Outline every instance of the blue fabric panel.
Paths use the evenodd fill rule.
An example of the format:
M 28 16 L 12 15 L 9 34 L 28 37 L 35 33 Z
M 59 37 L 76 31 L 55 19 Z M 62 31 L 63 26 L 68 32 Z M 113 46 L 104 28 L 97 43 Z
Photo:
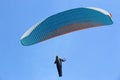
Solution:
M 49 17 L 42 22 L 37 25 L 29 35 L 21 39 L 21 43 L 26 46 L 29 45 L 31 45 L 45 40 L 47 36 L 51 34 L 53 32 L 54 32 L 60 28 L 64 28 L 66 26 L 71 24 L 84 23 L 88 23 L 88 22 L 105 25 L 109 25 L 113 23 L 111 17 L 108 15 L 102 13 L 96 10 L 91 9 L 87 8 L 75 8 L 77 9 L 73 9 L 62 12 Z M 68 28 L 69 30 L 69 27 Z

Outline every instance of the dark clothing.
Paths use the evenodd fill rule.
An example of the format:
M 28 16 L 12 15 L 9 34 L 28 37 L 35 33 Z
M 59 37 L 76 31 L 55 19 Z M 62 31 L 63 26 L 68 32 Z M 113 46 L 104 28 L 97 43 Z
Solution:
M 54 63 L 55 63 L 58 71 L 59 77 L 63 76 L 62 75 L 62 62 L 66 61 L 62 59 L 57 56 L 56 55 L 56 59 Z

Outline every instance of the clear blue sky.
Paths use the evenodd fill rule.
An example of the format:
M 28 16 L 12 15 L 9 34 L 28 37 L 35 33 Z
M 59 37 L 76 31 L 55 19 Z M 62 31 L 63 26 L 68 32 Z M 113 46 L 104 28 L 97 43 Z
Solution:
M 0 42 L 0 80 L 120 80 L 120 10 L 119 12 L 120 6 L 120 1 L 118 0 L 108 0 L 104 1 L 98 0 L 1 0 L 0 3 L 0 37 L 1 35 Z M 80 7 L 98 7 L 104 9 L 113 14 L 113 18 L 114 24 L 112 25 L 95 28 L 88 29 L 67 34 L 63 36 L 57 37 L 41 43 L 31 46 L 22 46 L 20 42 L 20 38 L 25 31 L 37 22 L 42 20 L 49 16 L 70 9 L 77 8 Z M 58 55 L 62 57 L 64 57 L 68 60 L 63 64 L 63 77 L 59 79 L 57 72 L 56 67 L 54 64 L 55 56 Z

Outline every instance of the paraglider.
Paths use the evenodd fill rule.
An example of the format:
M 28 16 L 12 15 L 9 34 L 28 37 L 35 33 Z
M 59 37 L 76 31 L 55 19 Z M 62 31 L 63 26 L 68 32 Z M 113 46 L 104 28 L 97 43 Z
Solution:
M 62 77 L 62 62 L 65 62 L 66 60 L 58 57 L 57 55 L 56 58 L 56 59 L 54 63 L 55 63 L 58 71 L 59 77 Z
M 54 37 L 58 36 L 71 32 L 84 29 L 89 28 L 100 26 L 109 25 L 113 24 L 113 22 L 111 18 L 111 14 L 104 10 L 99 8 L 93 7 L 81 7 L 83 8 L 78 8 L 72 9 L 65 11 L 59 13 L 51 16 L 33 26 L 27 31 L 24 33 L 20 40 L 22 44 L 22 45 L 27 46 L 32 45 L 36 43 L 44 41 Z
M 102 9 L 94 7 L 81 7 L 83 8 L 78 8 L 72 9 L 65 11 L 59 13 L 51 16 L 47 18 L 41 22 L 38 23 L 33 26 L 28 30 L 24 33 L 20 40 L 22 44 L 22 45 L 27 46 L 35 44 L 39 42 L 41 42 L 49 39 L 58 36 L 75 31 L 84 29 L 89 28 L 101 26 L 114 24 L 113 23 L 112 18 L 111 20 L 112 15 L 106 11 Z M 59 58 L 57 55 L 56 58 L 55 62 L 58 72 L 60 78 L 62 75 L 62 62 L 63 62 L 66 60 Z

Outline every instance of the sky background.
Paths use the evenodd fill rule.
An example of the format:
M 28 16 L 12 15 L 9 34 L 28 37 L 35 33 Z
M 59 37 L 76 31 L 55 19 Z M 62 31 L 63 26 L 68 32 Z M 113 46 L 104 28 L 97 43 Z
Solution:
M 120 15 L 120 10 L 119 12 L 120 6 L 120 1 L 118 0 L 64 0 L 0 0 L 0 37 L 1 35 L 0 42 L 0 80 L 120 80 Z M 20 42 L 20 38 L 26 30 L 30 28 L 31 26 L 44 19 L 52 15 L 69 9 L 77 8 L 79 7 L 98 7 L 106 10 L 111 13 L 112 13 L 113 17 L 112 18 L 114 22 L 114 24 L 113 25 L 103 26 L 101 27 L 88 29 L 75 32 L 54 38 L 38 44 L 36 44 L 32 46 L 22 46 Z M 59 78 L 58 75 L 56 67 L 54 63 L 55 58 L 56 54 L 64 58 L 64 56 L 67 60 L 63 65 L 63 77 Z

